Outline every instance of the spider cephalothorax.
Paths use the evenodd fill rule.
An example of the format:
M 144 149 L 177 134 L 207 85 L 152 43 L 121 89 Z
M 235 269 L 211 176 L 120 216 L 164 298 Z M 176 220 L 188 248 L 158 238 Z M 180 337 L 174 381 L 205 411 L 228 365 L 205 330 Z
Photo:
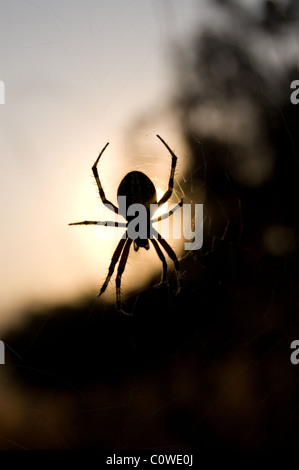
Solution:
M 144 248 L 148 250 L 150 246 L 149 239 L 153 245 L 155 250 L 163 265 L 163 270 L 161 283 L 165 282 L 166 278 L 167 264 L 163 253 L 160 247 L 160 244 L 173 261 L 178 277 L 179 284 L 181 279 L 179 275 L 180 269 L 179 262 L 173 250 L 167 242 L 153 227 L 153 223 L 166 218 L 173 214 L 176 209 L 182 206 L 182 199 L 177 206 L 168 213 L 154 219 L 152 218 L 156 209 L 165 203 L 172 196 L 174 181 L 174 174 L 176 165 L 177 157 L 163 139 L 158 134 L 157 136 L 166 147 L 172 156 L 172 162 L 170 176 L 167 190 L 159 201 L 157 201 L 157 195 L 155 186 L 149 178 L 143 173 L 139 171 L 133 171 L 127 174 L 122 180 L 118 188 L 117 194 L 119 203 L 119 208 L 111 203 L 106 197 L 100 181 L 97 169 L 97 165 L 101 156 L 109 143 L 107 143 L 100 153 L 92 168 L 102 202 L 106 207 L 125 218 L 128 222 L 94 221 L 87 221 L 72 223 L 68 225 L 99 225 L 121 227 L 126 227 L 127 229 L 117 246 L 113 254 L 106 279 L 100 290 L 99 296 L 105 291 L 107 287 L 115 267 L 120 257 L 116 280 L 116 309 L 122 311 L 121 304 L 120 287 L 122 274 L 125 268 L 132 243 L 136 252 L 140 248 Z M 134 207 L 138 207 L 143 210 L 143 218 L 141 218 L 143 231 L 136 236 L 130 230 L 130 224 L 134 221 L 135 217 Z

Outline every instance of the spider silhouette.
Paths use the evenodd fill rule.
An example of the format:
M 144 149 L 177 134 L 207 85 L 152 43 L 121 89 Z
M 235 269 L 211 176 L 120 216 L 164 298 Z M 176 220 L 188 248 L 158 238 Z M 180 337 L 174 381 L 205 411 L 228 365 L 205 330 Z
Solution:
M 92 171 L 98 187 L 100 197 L 104 205 L 117 214 L 123 215 L 127 222 L 100 221 L 86 221 L 71 223 L 68 225 L 98 225 L 120 227 L 127 227 L 126 231 L 120 240 L 113 254 L 106 279 L 102 286 L 98 296 L 102 295 L 105 291 L 108 285 L 117 263 L 120 257 L 116 279 L 116 309 L 124 313 L 121 302 L 121 278 L 127 262 L 132 243 L 136 252 L 141 247 L 147 250 L 150 248 L 149 239 L 152 244 L 163 265 L 162 277 L 160 283 L 155 286 L 160 286 L 166 281 L 167 265 L 165 257 L 159 245 L 160 244 L 173 262 L 177 276 L 179 287 L 177 292 L 179 292 L 181 286 L 180 271 L 180 264 L 174 251 L 167 242 L 154 228 L 152 224 L 167 218 L 175 212 L 183 203 L 183 199 L 169 212 L 153 219 L 152 217 L 158 208 L 169 200 L 172 194 L 174 183 L 174 175 L 176 166 L 177 158 L 173 151 L 161 137 L 157 135 L 160 140 L 170 152 L 172 159 L 168 188 L 158 202 L 156 189 L 152 181 L 143 172 L 137 171 L 130 172 L 121 180 L 117 193 L 118 201 L 120 196 L 125 197 L 125 205 L 121 208 L 116 206 L 107 199 L 100 181 L 97 168 L 98 163 L 109 142 L 104 147 L 101 151 L 92 168 Z M 128 225 L 136 217 L 127 215 L 128 209 L 132 204 L 140 204 L 146 209 L 146 234 L 144 237 L 138 236 L 134 238 L 130 237 L 128 231 Z

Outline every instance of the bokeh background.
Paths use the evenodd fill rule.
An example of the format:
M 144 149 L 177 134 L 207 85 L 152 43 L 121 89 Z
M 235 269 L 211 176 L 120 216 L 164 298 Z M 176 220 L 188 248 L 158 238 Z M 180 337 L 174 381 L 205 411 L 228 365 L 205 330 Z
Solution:
M 298 108 L 290 102 L 291 82 L 298 79 L 298 8 L 296 0 L 256 1 L 156 1 L 15 1 L 1 3 L 1 79 L 5 84 L 5 105 L 1 105 L 1 295 L 0 338 L 5 344 L 6 364 L 0 366 L 0 449 L 294 449 L 298 447 L 298 368 L 290 362 L 291 342 L 299 337 L 298 248 Z M 111 220 L 111 213 L 101 205 L 90 171 L 99 150 L 111 141 L 100 162 L 100 174 L 107 196 L 115 203 L 118 184 L 127 172 L 137 168 L 149 175 L 161 193 L 167 186 L 170 165 L 168 153 L 155 136 L 159 133 L 179 156 L 173 203 L 184 194 L 186 203 L 204 203 L 204 242 L 201 250 L 186 252 L 181 242 L 170 241 L 180 259 L 185 284 L 175 297 L 176 281 L 170 261 L 168 281 L 161 289 L 152 288 L 160 275 L 161 263 L 151 250 L 131 254 L 123 279 L 123 295 L 131 316 L 121 315 L 114 310 L 114 278 L 105 297 L 96 298 L 118 239 L 111 229 L 100 227 L 68 227 L 67 223 L 83 220 Z

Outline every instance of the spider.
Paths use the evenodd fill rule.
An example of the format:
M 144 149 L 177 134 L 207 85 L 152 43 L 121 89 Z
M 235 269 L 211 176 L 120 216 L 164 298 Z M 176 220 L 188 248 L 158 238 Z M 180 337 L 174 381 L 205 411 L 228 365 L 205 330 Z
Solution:
M 157 136 L 160 140 L 170 152 L 172 159 L 168 188 L 158 202 L 156 189 L 152 181 L 142 172 L 138 171 L 134 171 L 127 173 L 120 183 L 117 193 L 117 197 L 125 196 L 125 211 L 116 206 L 107 199 L 100 181 L 97 168 L 98 163 L 109 142 L 102 149 L 92 167 L 92 171 L 98 187 L 100 197 L 104 205 L 117 214 L 123 215 L 128 222 L 96 221 L 86 221 L 71 223 L 68 225 L 97 225 L 121 227 L 127 227 L 126 231 L 120 240 L 113 254 L 106 279 L 101 288 L 98 296 L 101 296 L 105 291 L 108 285 L 117 263 L 120 257 L 116 279 L 116 309 L 124 313 L 121 302 L 121 278 L 127 262 L 132 243 L 136 252 L 140 248 L 150 249 L 149 239 L 152 244 L 156 252 L 162 263 L 163 268 L 161 280 L 156 286 L 157 287 L 161 285 L 166 281 L 167 265 L 165 257 L 160 247 L 160 244 L 173 262 L 177 276 L 179 287 L 177 292 L 181 289 L 180 264 L 174 251 L 163 237 L 156 231 L 152 225 L 154 223 L 167 218 L 183 204 L 183 199 L 169 212 L 153 219 L 154 212 L 170 198 L 173 192 L 175 168 L 176 168 L 177 157 L 164 140 L 158 134 Z M 146 210 L 146 237 L 141 237 L 131 238 L 128 233 L 128 225 L 135 217 L 127 215 L 127 209 L 133 204 L 141 204 Z M 153 203 L 155 206 L 154 211 L 152 207 Z

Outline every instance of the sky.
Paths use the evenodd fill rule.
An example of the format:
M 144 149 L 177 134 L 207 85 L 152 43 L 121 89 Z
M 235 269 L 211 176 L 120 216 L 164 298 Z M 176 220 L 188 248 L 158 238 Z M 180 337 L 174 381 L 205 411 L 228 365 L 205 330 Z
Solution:
M 69 227 L 68 223 L 83 220 L 111 220 L 111 215 L 100 202 L 90 169 L 101 148 L 109 141 L 109 146 L 101 159 L 100 174 L 106 194 L 114 203 L 119 182 L 126 173 L 136 169 L 146 172 L 161 193 L 166 190 L 170 165 L 170 156 L 155 136 L 159 133 L 179 156 L 177 178 L 182 175 L 186 153 L 175 119 L 167 110 L 175 82 L 171 64 L 171 41 L 188 41 L 197 22 L 198 3 L 192 0 L 159 2 L 155 0 L 71 1 L 13 1 L 0 1 L 0 78 L 5 86 L 5 103 L 0 106 L 1 280 L 0 327 L 12 322 L 29 306 L 70 301 L 85 295 L 96 295 L 104 279 L 117 239 L 111 229 L 95 227 Z M 124 290 L 140 287 L 162 268 L 152 249 L 149 254 L 143 250 L 131 258 L 123 280 Z M 112 300 L 115 292 L 114 280 L 105 297 Z
M 0 104 L 0 168 L 1 220 L 1 288 L 0 327 L 14 321 L 29 307 L 73 301 L 85 295 L 96 295 L 104 281 L 111 258 L 117 243 L 118 232 L 102 227 L 69 227 L 67 223 L 85 220 L 111 220 L 111 215 L 100 202 L 91 169 L 100 150 L 110 142 L 100 162 L 99 171 L 106 194 L 115 204 L 118 184 L 127 172 L 135 170 L 143 171 L 151 178 L 160 195 L 167 189 L 171 157 L 155 135 L 160 134 L 178 155 L 176 178 L 177 200 L 180 196 L 178 183 L 184 180 L 188 166 L 188 150 L 182 140 L 177 118 L 171 110 L 170 103 L 175 93 L 177 79 L 174 52 L 181 45 L 186 52 L 194 34 L 210 21 L 217 28 L 217 21 L 223 21 L 218 7 L 205 0 L 166 0 L 83 0 L 42 0 L 0 0 L 0 80 L 5 84 L 5 104 Z M 162 265 L 153 250 L 130 255 L 123 282 L 123 292 L 141 289 L 149 279 L 159 274 Z M 252 13 L 259 11 L 261 0 L 242 2 Z M 106 299 L 113 301 L 115 290 L 114 279 L 106 294 Z M 178 240 L 171 245 L 181 254 L 183 244 Z

